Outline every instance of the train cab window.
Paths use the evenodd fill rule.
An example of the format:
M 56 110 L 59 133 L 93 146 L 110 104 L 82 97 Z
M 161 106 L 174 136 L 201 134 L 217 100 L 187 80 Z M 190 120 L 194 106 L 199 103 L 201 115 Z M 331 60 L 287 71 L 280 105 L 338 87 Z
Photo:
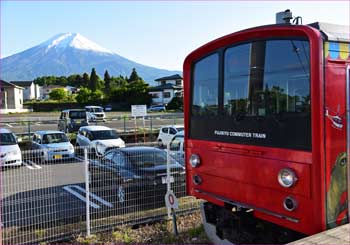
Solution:
M 241 144 L 268 146 L 282 148 L 305 150 L 311 150 L 311 104 L 310 81 L 310 49 L 308 39 L 302 38 L 280 39 L 258 40 L 222 48 L 223 52 L 206 57 L 194 64 L 192 73 L 193 89 L 192 105 L 189 136 L 195 139 L 210 140 Z M 218 67 L 222 67 L 223 76 L 219 76 Z M 218 88 L 223 88 L 219 92 Z
M 218 91 L 219 69 L 219 55 L 216 53 L 211 55 L 204 58 L 195 64 L 194 68 L 193 77 L 193 92 L 192 115 L 218 115 Z

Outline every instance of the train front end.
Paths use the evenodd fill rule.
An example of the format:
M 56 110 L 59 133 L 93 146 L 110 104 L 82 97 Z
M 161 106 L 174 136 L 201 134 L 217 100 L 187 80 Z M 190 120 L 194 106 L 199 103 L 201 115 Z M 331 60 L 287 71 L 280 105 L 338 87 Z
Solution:
M 192 52 L 186 59 L 184 65 L 185 107 L 185 133 L 187 184 L 187 193 L 207 201 L 203 206 L 203 218 L 206 223 L 207 232 L 215 235 L 220 243 L 227 241 L 234 243 L 283 243 L 291 241 L 308 234 L 313 234 L 325 229 L 326 225 L 325 210 L 324 118 L 323 39 L 319 31 L 309 26 L 284 24 L 257 27 L 222 37 L 203 46 Z

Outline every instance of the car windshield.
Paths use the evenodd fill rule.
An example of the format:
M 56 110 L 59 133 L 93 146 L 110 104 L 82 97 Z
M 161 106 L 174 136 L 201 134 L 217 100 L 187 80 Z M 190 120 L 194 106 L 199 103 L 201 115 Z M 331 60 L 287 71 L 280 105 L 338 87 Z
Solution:
M 13 145 L 17 144 L 16 139 L 13 133 L 1 133 L 0 136 L 0 145 Z
M 184 130 L 184 127 L 176 127 L 177 131 L 179 132 Z
M 167 156 L 166 152 L 162 151 L 156 151 L 148 152 L 138 151 L 140 152 L 135 152 L 129 153 L 127 154 L 130 161 L 132 165 L 142 168 L 152 167 L 157 166 L 166 165 L 167 163 Z M 171 164 L 175 164 L 177 162 L 173 159 L 171 159 Z
M 65 134 L 63 133 L 54 133 L 52 134 L 47 134 L 43 136 L 43 144 L 62 143 L 65 142 L 69 142 L 69 141 Z
M 96 131 L 91 131 L 93 138 L 93 140 L 97 140 L 110 139 L 118 139 L 119 137 L 118 133 L 114 130 L 100 130 Z
M 72 119 L 85 119 L 86 117 L 86 112 L 84 111 L 70 111 L 69 113 L 69 117 Z
M 97 108 L 89 108 L 88 111 L 91 112 L 103 112 L 103 109 L 99 107 L 95 107 Z

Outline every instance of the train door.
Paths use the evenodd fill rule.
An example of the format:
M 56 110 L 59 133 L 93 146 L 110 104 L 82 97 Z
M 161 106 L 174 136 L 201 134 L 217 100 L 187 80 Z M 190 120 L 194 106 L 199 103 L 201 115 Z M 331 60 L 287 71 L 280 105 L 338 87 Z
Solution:
M 327 229 L 335 227 L 348 222 L 347 169 L 346 146 L 347 123 L 346 112 L 347 95 L 346 90 L 347 70 L 347 66 L 350 62 L 349 51 L 349 47 L 343 51 L 339 48 L 343 45 L 339 43 L 325 43 L 325 128 L 325 157 L 326 161 L 325 165 L 326 191 L 325 195 L 326 225 Z

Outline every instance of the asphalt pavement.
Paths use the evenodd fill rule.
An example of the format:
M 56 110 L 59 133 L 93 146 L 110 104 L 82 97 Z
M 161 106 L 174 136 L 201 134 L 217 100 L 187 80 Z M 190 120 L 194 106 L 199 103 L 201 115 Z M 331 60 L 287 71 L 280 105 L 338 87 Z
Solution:
M 64 162 L 60 162 L 39 164 L 27 159 L 24 160 L 24 165 L 20 167 L 5 168 L 1 170 L 2 200 L 1 224 L 4 229 L 20 228 L 32 229 L 37 227 L 41 229 L 46 229 L 58 226 L 64 224 L 70 224 L 84 221 L 86 216 L 87 194 L 85 183 L 85 161 L 79 156 L 72 160 Z M 89 186 L 90 196 L 89 208 L 92 218 L 99 218 L 118 215 L 157 207 L 164 206 L 164 193 L 157 192 L 155 188 L 153 190 L 141 188 L 132 194 L 126 192 L 121 189 L 122 185 L 113 179 L 108 173 L 100 176 L 92 176 L 93 172 L 89 172 L 88 177 L 90 182 Z M 149 194 L 147 204 L 146 201 L 137 199 L 145 194 Z M 102 185 L 96 185 L 92 179 L 100 179 Z M 95 161 L 89 161 L 89 164 L 94 164 Z M 21 242 L 17 240 L 10 240 L 14 242 Z
M 103 125 L 115 129 L 119 132 L 126 132 L 141 128 L 152 129 L 157 129 L 165 125 L 183 124 L 183 113 L 177 113 L 175 114 L 151 114 L 143 120 L 142 118 L 138 118 L 135 123 L 135 119 L 130 117 L 124 118 L 119 116 L 113 117 L 107 117 L 106 122 L 90 123 L 92 124 Z M 58 117 L 47 117 L 39 116 L 41 117 L 31 116 L 32 117 L 14 118 L 1 118 L 0 123 L 0 128 L 6 128 L 10 130 L 16 134 L 25 134 L 31 132 L 42 130 L 58 130 Z

